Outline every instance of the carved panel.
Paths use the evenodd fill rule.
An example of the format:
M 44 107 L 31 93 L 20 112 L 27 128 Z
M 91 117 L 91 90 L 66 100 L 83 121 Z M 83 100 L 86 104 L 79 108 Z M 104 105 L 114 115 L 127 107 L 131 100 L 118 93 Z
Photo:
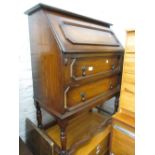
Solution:
M 81 44 L 86 45 L 84 44 L 93 45 L 100 45 L 109 46 L 107 45 L 113 46 L 117 46 L 119 45 L 113 33 L 110 31 L 103 29 L 96 28 L 94 27 L 90 27 L 78 24 L 70 23 L 66 22 L 62 22 L 64 23 L 60 25 L 60 26 L 64 34 L 65 38 L 71 42 L 73 44 Z

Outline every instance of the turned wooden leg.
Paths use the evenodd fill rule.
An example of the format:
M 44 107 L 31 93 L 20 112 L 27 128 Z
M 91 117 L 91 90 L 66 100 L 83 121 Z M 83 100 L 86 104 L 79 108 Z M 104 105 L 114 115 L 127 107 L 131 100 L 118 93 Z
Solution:
M 119 100 L 120 94 L 118 94 L 114 97 L 116 97 L 115 102 L 115 109 L 114 113 L 118 111 Z
M 57 119 L 60 130 L 60 134 L 61 146 L 61 151 L 60 155 L 67 155 L 67 139 L 66 134 L 67 120 L 58 120 Z
M 36 102 L 36 113 L 38 125 L 39 128 L 42 128 L 43 127 L 42 122 L 42 115 L 40 107 L 39 102 L 36 101 L 35 104 Z

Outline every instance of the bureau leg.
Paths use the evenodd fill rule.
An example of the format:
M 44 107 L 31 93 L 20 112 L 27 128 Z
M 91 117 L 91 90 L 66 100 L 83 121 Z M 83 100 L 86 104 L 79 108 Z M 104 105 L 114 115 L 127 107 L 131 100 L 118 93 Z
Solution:
M 60 134 L 61 146 L 61 151 L 60 155 L 67 155 L 67 149 L 66 151 L 67 147 L 67 139 L 66 134 L 67 120 L 57 120 L 60 130 Z
M 40 103 L 36 101 L 35 104 L 36 102 L 36 113 L 38 125 L 39 128 L 42 128 L 43 127 L 42 122 L 42 116 L 41 109 L 39 104 Z
M 114 113 L 118 111 L 119 101 L 120 94 L 118 94 L 114 97 L 116 97 L 115 101 L 115 105 L 113 106 L 115 106 L 115 110 Z

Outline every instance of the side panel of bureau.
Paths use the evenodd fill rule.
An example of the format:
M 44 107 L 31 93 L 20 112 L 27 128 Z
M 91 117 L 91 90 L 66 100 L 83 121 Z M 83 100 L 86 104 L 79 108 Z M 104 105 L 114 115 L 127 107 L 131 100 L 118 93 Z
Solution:
M 63 106 L 63 86 L 62 65 L 61 58 L 62 56 L 55 39 L 48 24 L 48 22 L 43 10 L 41 10 L 29 16 L 29 21 L 30 37 L 32 68 L 33 80 L 34 96 L 35 100 L 38 100 L 39 102 L 47 111 L 54 110 L 60 113 L 64 111 Z

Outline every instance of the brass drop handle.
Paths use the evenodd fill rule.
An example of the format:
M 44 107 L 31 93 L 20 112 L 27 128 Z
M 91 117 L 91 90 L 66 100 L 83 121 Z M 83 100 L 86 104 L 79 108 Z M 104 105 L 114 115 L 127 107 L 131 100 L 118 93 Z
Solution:
M 111 67 L 112 71 L 113 70 L 115 69 L 115 65 L 113 64 Z
M 87 70 L 86 66 L 82 66 L 81 71 L 82 69 L 82 76 L 86 76 L 86 68 Z
M 84 102 L 86 99 L 86 94 L 82 92 L 81 94 L 80 92 L 81 100 L 82 101 Z

